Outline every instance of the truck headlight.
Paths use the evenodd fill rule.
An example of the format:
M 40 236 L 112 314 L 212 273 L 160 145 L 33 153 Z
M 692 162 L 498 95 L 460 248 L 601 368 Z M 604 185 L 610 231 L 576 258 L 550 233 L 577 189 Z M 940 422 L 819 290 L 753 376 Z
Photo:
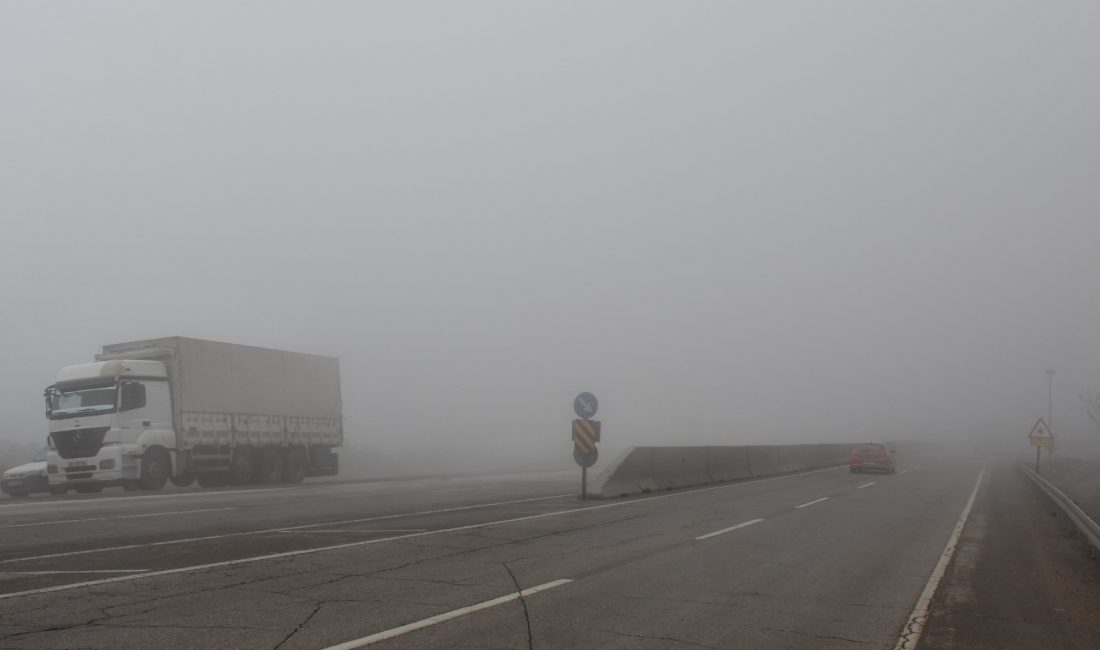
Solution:
M 107 470 L 115 468 L 116 463 L 115 459 L 104 459 L 99 464 L 99 468 L 102 470 Z

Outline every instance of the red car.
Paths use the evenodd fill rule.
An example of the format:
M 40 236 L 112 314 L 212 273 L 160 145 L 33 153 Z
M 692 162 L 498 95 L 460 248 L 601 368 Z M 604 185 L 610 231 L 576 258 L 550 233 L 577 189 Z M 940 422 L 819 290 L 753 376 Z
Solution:
M 859 444 L 850 454 L 850 473 L 861 473 L 868 470 L 883 471 L 890 474 L 896 473 L 896 465 L 892 449 L 883 444 L 873 443 Z

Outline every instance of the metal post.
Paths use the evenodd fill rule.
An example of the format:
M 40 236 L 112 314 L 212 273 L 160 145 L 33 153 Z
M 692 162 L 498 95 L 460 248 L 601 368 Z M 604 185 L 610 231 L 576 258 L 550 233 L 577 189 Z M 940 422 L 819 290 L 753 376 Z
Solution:
M 1046 369 L 1045 371 L 1048 375 L 1048 413 L 1047 426 L 1052 435 L 1054 430 L 1052 412 L 1052 382 L 1055 371 L 1052 369 Z M 1049 457 L 1051 453 L 1051 447 L 1047 447 Z
M 582 491 L 581 496 L 582 500 L 586 500 L 587 482 L 587 467 L 582 465 Z
M 1037 446 L 1036 450 L 1035 469 L 1036 473 L 1039 473 L 1040 463 L 1040 453 L 1042 448 Z
M 1045 371 L 1048 375 L 1048 415 L 1047 424 L 1049 429 L 1053 432 L 1052 401 L 1052 380 L 1055 373 L 1054 369 L 1048 369 Z

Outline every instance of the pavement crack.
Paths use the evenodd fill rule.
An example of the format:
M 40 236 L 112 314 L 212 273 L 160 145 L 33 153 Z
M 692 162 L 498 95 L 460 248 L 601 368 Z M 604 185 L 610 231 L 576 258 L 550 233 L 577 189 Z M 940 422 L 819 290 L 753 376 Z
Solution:
M 522 606 L 526 624 L 528 644 L 528 650 L 533 650 L 533 638 L 530 618 L 525 597 L 522 589 L 515 575 L 506 562 L 502 562 L 502 564 L 511 578 L 515 586 L 518 598 Z
M 628 638 L 650 640 L 671 642 L 677 644 L 693 647 L 706 648 L 713 650 L 724 650 L 719 646 L 713 646 L 701 643 L 671 637 L 619 632 L 614 630 L 600 629 L 599 632 Z
M 709 600 L 698 598 L 688 598 L 669 596 L 653 596 L 638 594 L 626 594 L 617 592 L 603 591 L 594 591 L 595 594 L 615 599 L 656 601 L 665 602 L 677 602 L 688 603 L 698 605 L 707 605 L 736 608 L 744 607 L 740 603 L 725 601 Z
M 321 609 L 325 605 L 325 601 L 321 601 L 316 604 L 314 608 L 304 620 L 299 624 L 285 637 L 277 644 L 273 647 L 276 649 L 282 646 L 307 625 Z
M 762 630 L 794 634 L 802 636 L 806 636 L 822 640 L 833 640 L 870 646 L 871 642 L 844 637 L 807 632 L 790 629 L 763 627 Z

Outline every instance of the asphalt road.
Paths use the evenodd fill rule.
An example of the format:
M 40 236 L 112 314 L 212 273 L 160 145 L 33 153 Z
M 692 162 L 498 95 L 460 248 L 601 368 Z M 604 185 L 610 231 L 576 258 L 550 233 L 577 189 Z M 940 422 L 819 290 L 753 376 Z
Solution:
M 325 648 L 351 642 L 375 642 L 378 647 L 577 648 L 597 647 L 648 648 L 893 648 L 983 469 L 981 459 L 902 456 L 897 475 L 851 475 L 846 468 L 605 501 L 578 501 L 576 476 L 565 474 L 302 485 L 284 488 L 11 502 L 0 508 L 0 648 Z

